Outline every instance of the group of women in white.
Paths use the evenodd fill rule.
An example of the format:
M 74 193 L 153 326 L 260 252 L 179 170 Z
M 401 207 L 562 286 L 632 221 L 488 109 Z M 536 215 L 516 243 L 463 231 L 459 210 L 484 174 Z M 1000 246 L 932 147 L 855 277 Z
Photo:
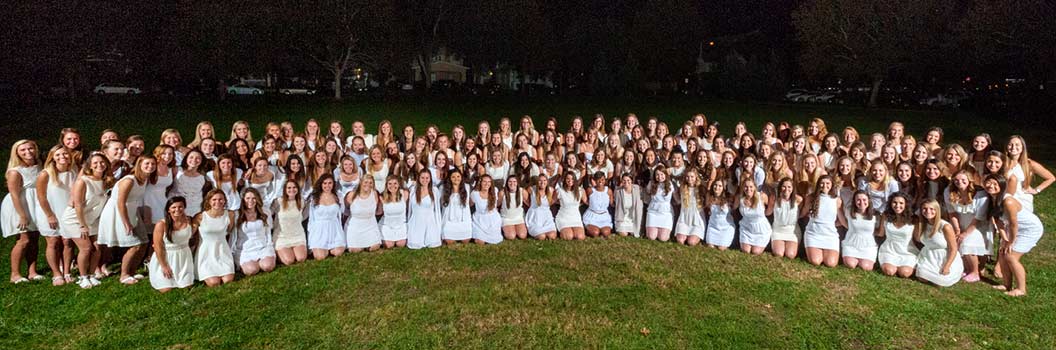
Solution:
M 191 286 L 197 279 L 210 287 L 234 281 L 237 270 L 246 276 L 305 261 L 356 252 L 405 247 L 416 249 L 466 243 L 491 244 L 523 238 L 581 240 L 587 237 L 629 236 L 762 254 L 768 249 L 776 257 L 796 258 L 802 249 L 810 264 L 880 270 L 887 275 L 918 279 L 940 286 L 979 281 L 989 261 L 996 286 L 1012 297 L 1026 294 L 1026 272 L 1020 260 L 1042 237 L 1043 225 L 1033 211 L 1033 197 L 1056 181 L 1055 176 L 1028 156 L 1025 139 L 1014 135 L 999 149 L 987 133 L 975 136 L 967 148 L 955 143 L 944 144 L 941 128 L 931 128 L 919 139 L 907 134 L 899 121 L 863 139 L 854 126 L 830 133 L 820 117 L 810 120 L 807 126 L 766 123 L 757 135 L 738 122 L 728 138 L 719 133 L 719 124 L 699 113 L 673 129 L 652 116 L 643 124 L 633 113 L 624 118 L 574 117 L 568 130 L 559 132 L 557 119 L 551 116 L 538 131 L 531 116 L 520 117 L 518 130 L 504 117 L 495 129 L 483 120 L 472 136 L 461 124 L 446 134 L 432 124 L 420 132 L 411 124 L 398 131 L 386 120 L 370 135 L 361 121 L 352 122 L 350 132 L 337 120 L 323 127 L 312 119 L 298 132 L 290 122 L 266 124 L 264 137 L 255 140 L 246 121 L 235 122 L 225 142 L 209 122 L 200 122 L 187 145 L 177 130 L 164 130 L 158 145 L 149 149 L 142 135 L 120 138 L 113 129 L 102 132 L 99 150 L 88 150 L 76 129 L 62 129 L 58 143 L 42 157 L 35 141 L 19 140 L 12 147 L 6 174 L 8 194 L 1 209 L 3 235 L 18 237 L 11 253 L 11 283 L 45 279 L 37 271 L 38 239 L 43 236 L 53 285 L 72 283 L 90 289 L 111 273 L 107 266 L 120 265 L 119 283 L 134 284 L 145 277 L 138 273 L 146 256 L 150 285 L 162 291 Z

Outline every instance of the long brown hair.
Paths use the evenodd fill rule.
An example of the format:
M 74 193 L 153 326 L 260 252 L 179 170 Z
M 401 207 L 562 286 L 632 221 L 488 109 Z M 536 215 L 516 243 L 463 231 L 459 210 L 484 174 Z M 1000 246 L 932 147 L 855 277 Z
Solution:
M 174 219 L 169 212 L 169 208 L 173 205 L 177 203 L 182 203 L 186 209 L 186 201 L 184 197 L 180 196 L 175 196 L 170 198 L 165 205 L 164 219 L 165 225 L 165 236 L 167 241 L 172 242 L 172 234 L 174 230 L 174 226 L 175 224 Z
M 287 179 L 280 190 L 282 191 L 281 201 L 282 209 L 288 209 L 288 203 L 292 201 L 295 203 L 298 210 L 303 209 L 303 200 L 300 194 L 301 190 L 300 184 L 296 180 L 292 179 Z M 298 195 L 295 195 L 294 198 L 289 198 L 286 192 L 286 186 L 291 183 L 298 189 Z
M 247 194 L 253 194 L 255 197 L 255 202 L 256 204 L 253 210 L 257 218 L 262 221 L 263 225 L 267 226 L 267 217 L 264 213 L 263 208 L 263 199 L 260 193 L 256 188 L 249 187 L 244 190 L 242 195 L 243 197 Z M 247 209 L 247 201 L 243 199 L 239 213 L 237 224 L 240 225 L 246 222 L 246 217 L 245 212 Z

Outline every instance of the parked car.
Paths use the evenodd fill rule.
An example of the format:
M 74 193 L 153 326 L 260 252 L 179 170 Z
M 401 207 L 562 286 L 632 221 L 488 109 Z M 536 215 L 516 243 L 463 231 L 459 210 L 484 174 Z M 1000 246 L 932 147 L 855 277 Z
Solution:
M 938 107 L 946 107 L 944 106 L 958 107 L 960 103 L 968 98 L 968 94 L 958 92 L 957 93 L 941 94 L 921 99 L 918 101 L 920 105 Z
M 792 89 L 785 94 L 784 99 L 787 101 L 794 101 L 795 98 L 801 95 L 808 93 L 808 90 L 802 89 Z
M 833 92 L 819 92 L 812 94 L 808 101 L 818 103 L 829 103 L 834 102 L 832 98 L 835 98 L 837 94 Z
M 278 93 L 285 95 L 315 95 L 318 90 L 305 87 L 288 87 L 286 88 L 280 88 Z
M 110 84 L 104 83 L 96 86 L 93 90 L 96 94 L 141 94 L 141 89 L 121 84 Z
M 228 95 L 263 95 L 263 90 L 259 88 L 251 86 L 240 84 L 228 86 L 227 91 Z

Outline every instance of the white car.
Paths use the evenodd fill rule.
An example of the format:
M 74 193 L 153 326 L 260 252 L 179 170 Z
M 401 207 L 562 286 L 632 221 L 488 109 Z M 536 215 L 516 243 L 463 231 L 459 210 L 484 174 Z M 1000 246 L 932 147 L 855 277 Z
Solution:
M 278 93 L 285 95 L 313 95 L 318 91 L 314 89 L 304 88 L 281 88 Z
M 829 103 L 837 94 L 830 92 L 819 92 L 809 99 L 810 102 Z
M 804 93 L 796 96 L 792 98 L 793 103 L 794 102 L 812 102 L 814 98 L 822 94 L 819 92 L 806 92 Z
M 794 100 L 797 97 L 804 94 L 808 93 L 808 91 L 804 89 L 792 89 L 785 94 L 784 99 L 790 101 Z
M 93 90 L 96 94 L 141 94 L 141 89 L 118 84 L 108 84 L 104 83 L 96 86 Z
M 936 107 L 943 106 L 959 107 L 960 103 L 968 98 L 967 94 L 959 93 L 954 93 L 950 94 L 938 94 L 937 96 L 921 99 L 918 101 L 920 105 L 932 106 Z
M 227 93 L 231 95 L 262 95 L 264 91 L 256 87 L 246 85 L 239 84 L 227 87 Z

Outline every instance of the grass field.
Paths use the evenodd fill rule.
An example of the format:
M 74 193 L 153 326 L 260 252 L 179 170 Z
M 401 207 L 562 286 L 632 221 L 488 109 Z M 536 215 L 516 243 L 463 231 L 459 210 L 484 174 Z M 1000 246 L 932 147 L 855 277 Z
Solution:
M 724 348 L 1056 348 L 1056 258 L 1053 240 L 1047 237 L 1023 260 L 1029 272 L 1029 297 L 1010 299 L 982 284 L 961 284 L 945 289 L 845 268 L 815 268 L 806 263 L 627 238 L 578 242 L 509 241 L 493 247 L 460 246 L 422 251 L 399 250 L 350 255 L 281 269 L 218 288 L 196 287 L 159 296 L 145 282 L 126 289 L 112 279 L 89 291 L 72 286 L 54 288 L 45 283 L 15 286 L 0 282 L 0 349 L 113 348 L 209 349 L 236 348 Z M 477 120 L 531 114 L 539 120 L 552 114 L 566 121 L 571 114 L 652 115 L 679 122 L 699 111 L 731 131 L 733 122 L 743 120 L 754 131 L 767 119 L 802 123 L 815 114 L 824 117 L 832 131 L 851 124 L 866 132 L 881 131 L 891 119 L 905 121 L 908 133 L 919 134 L 928 126 L 941 125 L 951 140 L 963 140 L 984 129 L 1002 141 L 1009 133 L 1026 133 L 1033 157 L 1052 160 L 1051 135 L 1031 127 L 956 112 L 877 110 L 823 106 L 753 105 L 730 102 L 670 100 L 574 101 L 543 102 L 496 100 L 480 102 L 435 102 L 417 101 L 328 103 L 320 101 L 237 101 L 229 103 L 97 101 L 74 105 L 39 106 L 13 113 L 15 121 L 0 128 L 0 144 L 9 145 L 18 138 L 55 140 L 60 126 L 81 128 L 86 144 L 95 146 L 100 129 L 111 126 L 123 134 L 142 133 L 155 140 L 163 128 L 176 127 L 187 137 L 200 119 L 212 120 L 221 136 L 233 120 L 249 120 L 258 136 L 265 120 L 290 120 L 301 126 L 307 118 L 367 121 L 369 131 L 384 117 L 398 125 L 435 123 L 445 130 L 458 122 L 471 127 Z M 1051 230 L 1056 200 L 1048 190 L 1036 200 L 1036 211 Z M 0 242 L 0 275 L 6 276 L 11 239 Z

